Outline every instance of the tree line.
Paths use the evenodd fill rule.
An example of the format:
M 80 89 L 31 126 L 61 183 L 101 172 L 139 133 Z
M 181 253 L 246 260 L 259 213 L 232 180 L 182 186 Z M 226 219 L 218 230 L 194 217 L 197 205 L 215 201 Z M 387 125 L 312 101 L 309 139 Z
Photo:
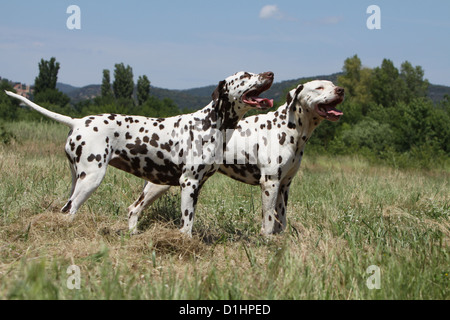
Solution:
M 333 154 L 361 154 L 376 161 L 383 160 L 400 167 L 423 166 L 431 167 L 448 165 L 450 153 L 450 98 L 448 94 L 437 106 L 427 96 L 429 81 L 424 78 L 424 70 L 419 66 L 413 66 L 410 62 L 404 61 L 398 70 L 391 60 L 384 59 L 381 66 L 372 69 L 363 66 L 359 57 L 356 55 L 345 60 L 343 68 L 343 75 L 338 78 L 337 84 L 346 89 L 346 101 L 338 107 L 345 113 L 338 123 L 323 122 L 316 130 L 311 140 L 312 149 Z
M 419 66 L 414 66 L 408 61 L 403 62 L 399 70 L 391 60 L 384 59 L 380 67 L 372 68 L 364 67 L 359 57 L 356 55 L 345 60 L 342 75 L 338 77 L 337 85 L 346 88 L 346 100 L 339 107 L 345 114 L 338 123 L 324 121 L 316 130 L 308 146 L 313 153 L 326 153 L 335 155 L 350 154 L 359 154 L 375 161 L 386 161 L 396 166 L 406 167 L 417 166 L 423 167 L 448 166 L 450 157 L 450 101 L 448 94 L 439 104 L 433 103 L 427 96 L 429 82 L 424 77 L 424 70 Z M 131 67 L 122 63 L 115 65 L 113 81 L 109 70 L 103 70 L 101 96 L 71 105 L 69 97 L 56 89 L 57 77 L 60 65 L 54 57 L 48 61 L 42 60 L 39 64 L 39 75 L 35 80 L 33 100 L 51 110 L 75 117 L 105 113 L 130 114 L 157 117 L 168 117 L 183 113 L 171 99 L 158 99 L 150 95 L 150 81 L 146 75 L 139 76 L 136 86 L 133 81 L 133 71 Z M 26 108 L 19 107 L 19 102 L 9 99 L 2 90 L 12 90 L 11 84 L 3 80 L 0 84 L 0 120 L 6 121 L 43 119 L 41 115 Z M 287 88 L 284 97 L 291 88 Z M 278 101 L 278 106 L 285 101 Z
M 101 96 L 72 105 L 68 96 L 60 91 L 56 87 L 60 65 L 53 56 L 50 60 L 41 60 L 39 64 L 39 73 L 35 80 L 32 99 L 37 103 L 53 111 L 74 117 L 82 117 L 88 115 L 106 113 L 129 114 L 156 117 L 167 117 L 181 114 L 180 110 L 171 99 L 158 99 L 150 95 L 150 81 L 146 75 L 139 76 L 136 86 L 133 81 L 134 77 L 132 68 L 121 63 L 115 65 L 114 74 L 114 79 L 111 83 L 110 70 L 104 69 L 101 90 Z M 35 120 L 42 119 L 41 115 L 26 108 L 21 108 L 17 102 L 10 99 L 2 92 L 6 90 L 14 91 L 11 85 L 8 81 L 3 80 L 0 84 L 0 119 L 8 121 L 21 120 Z

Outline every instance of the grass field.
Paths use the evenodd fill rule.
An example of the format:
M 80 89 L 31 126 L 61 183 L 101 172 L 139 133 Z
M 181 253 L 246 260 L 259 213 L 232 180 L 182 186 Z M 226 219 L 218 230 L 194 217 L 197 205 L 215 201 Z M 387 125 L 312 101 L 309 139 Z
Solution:
M 142 222 L 143 234 L 131 237 L 125 232 L 116 232 L 127 228 L 126 207 L 135 200 L 143 186 L 143 181 L 113 168 L 109 169 L 104 182 L 83 207 L 74 222 L 68 223 L 59 212 L 70 192 L 71 176 L 63 148 L 68 129 L 58 124 L 20 122 L 4 126 L 17 137 L 9 145 L 0 145 L 0 298 L 9 299 L 449 299 L 450 195 L 449 172 L 442 170 L 400 170 L 371 164 L 358 157 L 332 157 L 306 155 L 302 168 L 292 185 L 288 211 L 289 227 L 283 235 L 266 238 L 259 236 L 261 213 L 260 190 L 217 174 L 206 183 L 199 201 L 193 239 L 187 239 L 178 232 L 180 204 L 179 190 L 175 188 L 146 212 Z M 69 290 L 67 283 L 72 275 L 66 271 L 74 264 L 79 268 L 80 289 Z M 380 289 L 369 289 L 366 282 L 374 277 L 365 271 L 371 266 L 378 266 Z

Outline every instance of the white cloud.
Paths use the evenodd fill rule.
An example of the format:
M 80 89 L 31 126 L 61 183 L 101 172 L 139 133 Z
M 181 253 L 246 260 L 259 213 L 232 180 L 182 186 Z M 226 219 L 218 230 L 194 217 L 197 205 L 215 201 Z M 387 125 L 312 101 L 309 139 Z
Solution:
M 277 5 L 265 5 L 261 10 L 259 16 L 262 19 L 283 19 L 283 14 L 280 10 Z

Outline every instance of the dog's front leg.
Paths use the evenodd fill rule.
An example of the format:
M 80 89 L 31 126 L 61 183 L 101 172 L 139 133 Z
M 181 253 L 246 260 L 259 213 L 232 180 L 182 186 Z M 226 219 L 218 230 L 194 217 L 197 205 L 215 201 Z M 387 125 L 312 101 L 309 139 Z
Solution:
M 263 219 L 262 223 L 261 234 L 265 236 L 270 235 L 276 233 L 275 226 L 281 223 L 280 218 L 276 210 L 276 206 L 279 192 L 280 182 L 275 177 L 269 176 L 265 176 L 264 180 L 261 184 L 262 192 L 262 203 Z
M 185 179 L 181 184 L 181 212 L 182 216 L 181 219 L 182 227 L 180 231 L 192 238 L 192 227 L 194 222 L 196 206 L 201 187 L 201 185 L 198 180 Z
M 277 198 L 276 207 L 275 211 L 276 209 L 278 219 L 275 224 L 274 229 L 274 233 L 279 233 L 283 232 L 286 228 L 287 224 L 287 208 L 288 198 L 289 194 L 290 182 L 286 184 L 281 183 L 278 194 Z

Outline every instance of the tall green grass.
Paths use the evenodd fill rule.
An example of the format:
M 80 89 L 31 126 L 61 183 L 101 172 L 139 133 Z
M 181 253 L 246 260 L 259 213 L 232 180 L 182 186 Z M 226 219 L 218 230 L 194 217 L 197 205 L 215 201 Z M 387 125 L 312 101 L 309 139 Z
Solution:
M 141 225 L 144 234 L 132 237 L 126 232 L 119 232 L 127 228 L 126 209 L 139 195 L 143 187 L 143 181 L 110 167 L 101 186 L 81 209 L 77 219 L 69 224 L 59 213 L 69 194 L 71 181 L 69 168 L 63 150 L 67 129 L 57 124 L 24 122 L 4 125 L 16 137 L 9 145 L 0 145 L 0 298 L 7 299 L 449 299 L 450 173 L 444 170 L 397 169 L 373 163 L 358 157 L 308 156 L 308 150 L 299 173 L 292 184 L 288 209 L 289 226 L 284 234 L 267 238 L 260 236 L 261 210 L 260 189 L 237 182 L 216 173 L 205 185 L 200 196 L 194 228 L 194 239 L 186 239 L 178 233 L 180 197 L 179 190 L 174 188 L 144 213 Z M 370 276 L 365 270 L 374 264 L 381 270 L 381 289 L 371 291 L 365 283 Z M 72 265 L 80 266 L 81 290 L 69 290 L 67 268 Z

